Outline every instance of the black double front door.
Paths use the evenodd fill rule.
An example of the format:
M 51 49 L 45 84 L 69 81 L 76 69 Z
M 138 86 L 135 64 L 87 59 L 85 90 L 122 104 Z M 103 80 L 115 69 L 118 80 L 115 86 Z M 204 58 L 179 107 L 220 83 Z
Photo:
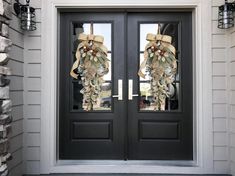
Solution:
M 150 12 L 139 12 L 124 10 L 110 12 L 106 10 L 95 10 L 89 11 L 82 9 L 76 12 L 61 12 L 60 23 L 59 63 L 58 76 L 58 105 L 59 159 L 96 160 L 193 160 L 193 81 L 192 50 L 192 17 L 191 12 L 156 12 L 153 10 Z M 108 56 L 110 60 L 110 71 L 104 78 L 105 81 L 102 86 L 102 91 L 98 100 L 92 111 L 84 111 L 82 106 L 83 96 L 80 92 L 82 88 L 80 77 L 78 80 L 71 78 L 69 73 L 75 58 L 75 53 L 79 42 L 76 37 L 81 33 L 90 33 L 90 23 L 93 23 L 95 35 L 104 35 L 104 43 L 108 49 Z M 153 100 L 150 90 L 149 78 L 143 79 L 137 76 L 140 63 L 143 61 L 143 51 L 147 43 L 146 38 L 147 33 L 156 33 L 159 28 L 162 34 L 166 34 L 172 36 L 172 44 L 176 47 L 177 51 L 178 69 L 173 84 L 169 87 L 170 95 L 166 100 L 164 110 L 158 111 L 154 111 Z

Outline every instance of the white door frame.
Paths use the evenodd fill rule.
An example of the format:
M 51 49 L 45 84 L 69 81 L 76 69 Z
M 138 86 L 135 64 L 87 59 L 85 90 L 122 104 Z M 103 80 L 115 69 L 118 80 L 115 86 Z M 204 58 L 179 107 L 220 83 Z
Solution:
M 213 173 L 213 147 L 212 124 L 212 85 L 211 52 L 211 0 L 135 0 L 133 4 L 132 0 L 70 0 L 42 0 L 42 59 L 42 65 L 41 70 L 42 74 L 41 111 L 41 151 L 40 170 L 41 174 L 56 173 L 180 173 L 194 174 L 207 173 Z M 57 160 L 57 127 L 56 113 L 57 97 L 57 60 L 58 56 L 57 52 L 58 42 L 58 8 L 75 8 L 81 8 L 167 8 L 175 8 L 173 9 L 188 8 L 193 9 L 193 35 L 194 40 L 193 44 L 194 50 L 194 100 L 194 133 L 195 161 L 193 166 L 179 166 L 169 165 L 164 162 L 157 162 L 154 164 L 144 164 L 136 163 L 120 164 L 113 162 L 109 163 L 89 162 L 80 162 L 64 163 Z

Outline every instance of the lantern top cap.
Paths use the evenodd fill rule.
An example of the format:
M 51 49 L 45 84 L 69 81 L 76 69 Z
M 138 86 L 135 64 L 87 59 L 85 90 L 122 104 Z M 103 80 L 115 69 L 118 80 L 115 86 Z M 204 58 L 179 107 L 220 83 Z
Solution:
M 225 0 L 225 4 L 224 4 L 220 6 L 219 7 L 219 11 L 235 11 L 235 2 L 228 2 L 228 0 Z

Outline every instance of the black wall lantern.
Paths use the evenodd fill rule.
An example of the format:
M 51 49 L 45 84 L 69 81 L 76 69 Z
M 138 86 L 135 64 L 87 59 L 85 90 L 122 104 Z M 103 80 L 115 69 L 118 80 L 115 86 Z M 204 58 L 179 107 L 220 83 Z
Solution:
M 14 3 L 14 8 L 16 15 L 20 17 L 21 23 L 21 29 L 28 31 L 32 31 L 36 30 L 35 12 L 35 8 L 31 7 L 29 4 L 30 0 L 26 0 L 26 4 L 22 4 L 18 1 L 20 0 L 16 0 L 16 3 Z
M 226 29 L 230 28 L 234 26 L 234 16 L 233 12 L 235 11 L 235 2 L 230 3 L 230 2 L 227 1 L 229 0 L 225 0 L 225 4 L 220 6 L 219 6 L 218 23 L 218 28 L 222 29 Z

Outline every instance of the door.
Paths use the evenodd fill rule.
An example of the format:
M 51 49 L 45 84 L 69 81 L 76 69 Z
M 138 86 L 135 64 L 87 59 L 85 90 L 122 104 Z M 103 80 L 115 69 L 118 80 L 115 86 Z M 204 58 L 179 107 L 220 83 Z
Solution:
M 124 63 L 125 51 L 123 43 L 125 34 L 124 29 L 124 18 L 123 14 L 107 13 L 61 13 L 61 26 L 60 67 L 60 89 L 59 114 L 60 118 L 59 127 L 59 155 L 60 159 L 123 159 L 124 155 L 126 127 L 126 101 L 119 101 L 111 96 L 118 92 L 118 79 L 125 81 Z M 82 88 L 79 77 L 78 80 L 71 78 L 69 74 L 72 65 L 75 60 L 75 53 L 79 42 L 76 37 L 82 32 L 89 33 L 91 20 L 94 24 L 94 34 L 105 36 L 104 44 L 108 47 L 108 56 L 110 60 L 110 69 L 109 74 L 105 76 L 105 82 L 102 86 L 102 94 L 99 100 L 99 104 L 95 106 L 93 111 L 87 112 L 82 109 L 82 103 L 83 97 L 80 91 Z M 123 98 L 127 95 L 123 94 Z
M 128 100 L 128 143 L 128 158 L 137 160 L 140 159 L 152 160 L 156 159 L 163 160 L 192 160 L 193 158 L 192 152 L 193 144 L 193 124 L 192 119 L 193 105 L 192 70 L 192 34 L 191 13 L 147 13 L 143 14 L 137 13 L 132 13 L 128 15 L 128 50 L 127 54 L 128 62 L 128 79 L 133 80 L 133 92 L 139 94 L 139 98 L 133 96 L 133 100 Z M 148 75 L 145 80 L 136 76 L 140 62 L 142 62 L 144 48 L 147 43 L 146 38 L 147 33 L 156 33 L 157 29 L 160 25 L 161 33 L 172 36 L 172 41 L 177 51 L 176 57 L 178 61 L 178 70 L 174 80 L 173 84 L 170 88 L 170 97 L 166 99 L 165 111 L 154 111 L 152 105 L 152 96 L 149 92 L 150 86 Z
M 193 104 L 192 49 L 192 35 L 191 12 L 186 12 L 178 13 L 148 12 L 144 13 L 130 12 L 126 9 L 119 12 L 105 12 L 98 9 L 96 13 L 92 12 L 83 11 L 71 13 L 61 13 L 60 28 L 60 41 L 59 51 L 60 55 L 58 72 L 59 90 L 58 114 L 59 118 L 59 159 L 97 159 L 101 160 L 105 159 L 122 160 L 193 160 Z M 145 38 L 147 33 L 156 33 L 159 26 L 162 34 L 167 34 L 173 36 L 173 45 L 177 48 L 178 70 L 173 84 L 170 88 L 171 92 L 170 96 L 166 101 L 165 111 L 154 111 L 152 107 L 152 96 L 149 92 L 149 86 L 148 79 L 144 80 L 139 78 L 137 74 L 140 63 L 143 59 L 143 50 L 146 43 Z M 110 60 L 110 69 L 109 74 L 105 76 L 105 82 L 102 86 L 102 91 L 99 99 L 93 110 L 88 112 L 82 109 L 82 95 L 80 91 L 82 87 L 79 80 L 74 79 L 69 76 L 70 69 L 75 59 L 75 52 L 79 42 L 76 37 L 82 32 L 89 33 L 89 26 L 92 21 L 94 25 L 94 35 L 104 35 L 104 43 L 108 49 L 108 56 Z M 132 97 L 131 91 L 136 94 Z

